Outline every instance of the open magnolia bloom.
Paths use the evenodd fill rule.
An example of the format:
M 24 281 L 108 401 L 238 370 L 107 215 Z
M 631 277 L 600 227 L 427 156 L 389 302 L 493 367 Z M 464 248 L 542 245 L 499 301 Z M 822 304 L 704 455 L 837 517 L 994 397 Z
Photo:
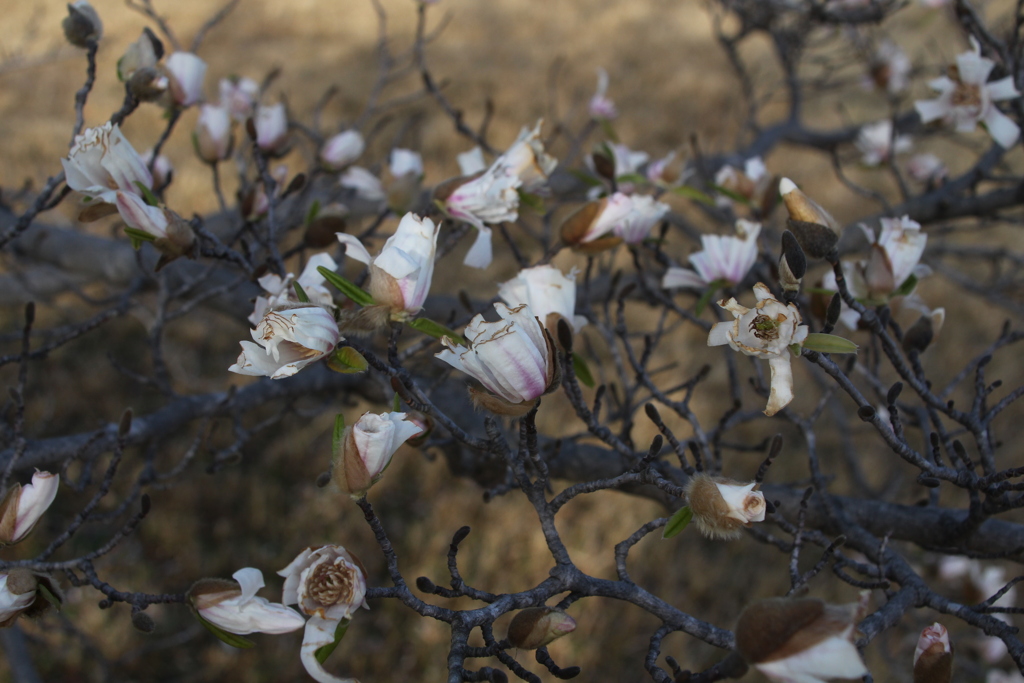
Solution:
M 851 679 L 869 674 L 853 642 L 856 622 L 863 616 L 864 604 L 830 605 L 813 598 L 794 599 L 775 598 L 758 601 L 748 606 L 740 616 L 736 629 L 736 648 L 746 661 L 777 683 L 817 683 L 836 678 Z
M 62 159 L 67 185 L 73 189 L 99 201 L 111 204 L 115 204 L 117 191 L 139 195 L 141 191 L 135 183 L 140 183 L 147 188 L 152 188 L 153 180 L 146 164 L 117 126 L 109 122 L 100 127 L 87 129 L 76 137 L 67 159 Z
M 979 122 L 983 123 L 995 142 L 1006 149 L 1011 148 L 1019 138 L 1020 130 L 1017 124 L 995 107 L 994 102 L 1019 98 L 1021 94 L 1015 87 L 1012 76 L 1007 76 L 997 81 L 986 83 L 988 78 L 995 65 L 994 61 L 981 56 L 981 47 L 977 40 L 971 35 L 972 50 L 957 55 L 955 66 L 950 67 L 950 75 L 931 80 L 928 86 L 941 93 L 937 99 L 915 101 L 915 107 L 925 124 L 940 119 L 960 132 L 973 132 Z
M 488 323 L 478 314 L 465 329 L 464 335 L 469 341 L 469 347 L 455 344 L 448 336 L 441 339 L 446 350 L 435 354 L 437 358 L 480 381 L 491 394 L 470 388 L 470 392 L 475 402 L 496 414 L 512 416 L 524 415 L 536 405 L 537 399 L 554 388 L 558 382 L 558 367 L 552 340 L 526 303 L 512 309 L 499 302 L 494 307 L 503 320 Z
M 339 489 L 355 498 L 362 498 L 371 486 L 379 480 L 399 447 L 409 439 L 423 433 L 423 427 L 407 419 L 406 413 L 393 412 L 378 414 L 367 412 L 353 425 L 346 427 L 341 438 L 340 451 L 335 453 L 332 470 L 333 480 Z
M 628 195 L 617 191 L 614 195 L 587 203 L 566 220 L 562 227 L 562 239 L 577 250 L 587 254 L 596 254 L 625 242 L 629 244 L 638 244 L 646 238 L 653 227 L 670 209 L 669 205 L 656 201 L 653 197 L 640 195 Z
M 257 632 L 276 634 L 291 632 L 305 626 L 305 620 L 298 612 L 280 603 L 272 603 L 256 594 L 265 584 L 262 573 L 259 569 L 248 567 L 237 571 L 232 575 L 235 580 L 205 579 L 196 582 L 187 594 L 190 603 L 201 617 L 215 626 L 227 632 L 242 635 Z
M 746 484 L 721 477 L 714 477 L 701 473 L 691 477 L 686 487 L 687 502 L 693 514 L 693 519 L 701 533 L 706 537 L 727 540 L 738 538 L 743 528 L 764 520 L 767 508 L 763 493 L 754 489 L 759 486 L 755 481 Z
M 331 292 L 324 286 L 325 278 L 318 270 L 319 266 L 335 272 L 337 265 L 330 255 L 323 253 L 312 256 L 297 279 L 289 272 L 284 279 L 275 274 L 263 275 L 257 281 L 267 294 L 257 297 L 253 312 L 248 319 L 251 324 L 257 325 L 269 311 L 300 304 L 297 292 L 292 284 L 293 280 L 303 289 L 310 303 L 329 310 L 335 307 Z
M 708 346 L 728 345 L 735 350 L 747 355 L 768 360 L 771 372 L 770 394 L 764 414 L 771 417 L 791 402 L 794 396 L 793 378 L 790 362 L 790 345 L 801 344 L 808 336 L 808 327 L 800 324 L 802 320 L 799 310 L 792 304 L 784 304 L 774 299 L 768 287 L 762 283 L 757 283 L 753 288 L 757 303 L 753 309 L 740 305 L 734 297 L 717 303 L 734 315 L 735 320 L 716 323 L 711 329 L 708 340 Z
M 370 266 L 369 290 L 375 302 L 389 308 L 393 317 L 403 318 L 416 313 L 421 309 L 428 295 L 432 278 L 436 245 L 440 224 L 436 225 L 428 218 L 422 218 L 412 213 L 407 213 L 400 222 L 396 231 L 385 243 L 377 257 L 372 257 L 357 237 L 344 233 L 337 233 L 338 240 L 346 246 L 346 255 Z
M 322 307 L 310 304 L 302 304 L 295 307 L 268 312 L 251 333 L 257 344 L 246 341 L 240 342 L 243 350 L 234 364 L 227 369 L 238 374 L 256 376 L 268 376 L 272 379 L 279 379 L 293 375 L 307 365 L 323 358 L 330 353 L 341 339 L 336 320 L 333 315 Z
M 855 141 L 855 145 L 862 154 L 862 162 L 868 166 L 876 166 L 888 160 L 894 155 L 909 151 L 912 146 L 912 140 L 910 136 L 897 134 L 893 136 L 893 124 L 891 120 L 887 119 L 862 126 Z
M 348 620 L 359 607 L 369 608 L 364 599 L 367 587 L 365 570 L 357 559 L 341 546 L 327 545 L 303 550 L 295 560 L 277 574 L 285 578 L 282 602 L 287 605 L 296 604 L 302 612 L 310 617 L 306 623 L 301 651 L 301 659 L 307 671 L 314 679 L 323 683 L 337 683 L 353 680 L 339 678 L 326 672 L 316 657 L 317 650 L 334 642 L 337 628 L 343 620 Z
M 905 90 L 909 84 L 912 65 L 905 52 L 894 42 L 884 38 L 877 45 L 873 56 L 868 65 L 869 71 L 865 78 L 865 86 L 869 88 L 876 87 L 891 94 L 897 94 Z
M 495 163 L 501 163 L 519 178 L 521 182 L 520 189 L 524 192 L 535 192 L 546 184 L 549 176 L 554 170 L 557 165 L 557 160 L 545 152 L 543 143 L 540 138 L 542 120 L 538 120 L 533 129 L 523 127 L 514 143 L 498 159 Z
M 17 543 L 28 535 L 55 498 L 60 480 L 59 475 L 38 471 L 34 473 L 31 484 L 23 486 L 16 484 L 9 488 L 7 494 L 0 503 L 0 546 Z
M 739 219 L 736 223 L 736 236 L 701 235 L 703 250 L 690 255 L 689 260 L 694 270 L 682 268 L 672 267 L 667 270 L 663 278 L 662 287 L 666 288 L 683 287 L 698 289 L 703 289 L 712 282 L 721 281 L 734 285 L 741 283 L 756 261 L 758 254 L 757 239 L 761 229 L 760 223 Z
M 558 268 L 550 265 L 542 265 L 524 269 L 514 278 L 499 285 L 499 295 L 508 305 L 514 307 L 526 303 L 550 333 L 555 334 L 557 326 L 557 318 L 561 317 L 572 326 L 574 332 L 578 332 L 588 321 L 585 317 L 575 315 L 576 295 L 576 287 L 575 278 L 577 271 L 574 267 L 566 277 Z

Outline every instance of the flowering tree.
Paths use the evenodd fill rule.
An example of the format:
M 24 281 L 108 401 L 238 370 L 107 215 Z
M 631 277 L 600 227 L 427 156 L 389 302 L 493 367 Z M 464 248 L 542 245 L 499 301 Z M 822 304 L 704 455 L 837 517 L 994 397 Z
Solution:
M 94 600 L 162 644 L 211 651 L 216 641 L 293 657 L 279 670 L 329 683 L 393 671 L 388 657 L 329 658 L 341 642 L 359 644 L 369 608 L 397 625 L 417 618 L 445 625 L 444 645 L 432 650 L 450 682 L 565 679 L 589 676 L 587 648 L 557 650 L 574 638 L 599 651 L 612 637 L 584 618 L 588 605 L 622 605 L 647 616 L 643 653 L 623 669 L 659 682 L 737 679 L 753 668 L 780 683 L 883 676 L 897 680 L 950 681 L 953 659 L 974 679 L 1024 667 L 1024 645 L 1012 620 L 1024 530 L 1018 519 L 1024 462 L 1013 448 L 1024 386 L 1013 346 L 1024 339 L 1020 324 L 1021 123 L 1024 119 L 1024 8 L 878 0 L 720 0 L 710 4 L 720 44 L 746 98 L 746 129 L 734 148 L 711 152 L 697 133 L 687 149 L 633 150 L 616 135 L 615 80 L 599 68 L 596 91 L 570 114 L 522 122 L 518 137 L 499 141 L 488 134 L 492 105 L 476 128 L 431 71 L 430 48 L 440 38 L 431 1 L 409 2 L 418 19 L 410 50 L 394 51 L 381 6 L 378 79 L 352 122 L 328 131 L 321 120 L 327 96 L 309 113 L 289 106 L 271 77 L 215 75 L 202 56 L 205 36 L 235 10 L 234 0 L 209 17 L 187 49 L 150 1 L 129 2 L 149 23 L 134 43 L 120 45 L 116 74 L 97 72 L 104 23 L 92 5 L 69 4 L 63 33 L 86 57 L 67 154 L 42 186 L 2 195 L 0 241 L 5 256 L 0 299 L 9 310 L 1 364 L 9 391 L 0 456 L 0 545 L 0 593 L 0 627 L 13 681 L 38 681 L 40 628 L 82 633 Z M 544 540 L 531 553 L 546 575 L 482 589 L 460 565 L 470 526 L 453 529 L 442 576 L 410 575 L 405 557 L 445 553 L 396 532 L 402 510 L 376 494 L 402 448 L 444 458 L 447 484 L 468 478 L 487 500 L 525 498 L 530 516 L 473 532 L 498 546 L 513 526 L 530 525 Z M 280 499 L 255 505 L 266 518 L 325 505 L 345 518 L 325 533 L 303 527 L 224 535 L 200 556 L 211 571 L 171 581 L 156 568 L 189 548 L 156 548 L 151 558 L 132 544 L 150 528 L 172 527 L 181 510 L 224 502 L 202 482 L 201 462 L 222 487 L 235 475 L 255 497 L 276 481 Z M 645 498 L 663 511 L 602 550 L 614 571 L 590 571 L 564 525 L 567 509 L 612 490 L 622 510 Z M 442 161 L 373 137 L 392 121 L 413 125 L 412 105 L 439 110 L 466 152 Z M 652 562 L 651 536 L 704 555 L 675 557 L 664 574 L 709 574 L 716 605 L 674 599 L 635 576 Z M 220 210 L 203 216 L 171 199 L 176 176 L 162 150 L 182 138 L 204 164 Z M 124 401 L 120 418 L 62 400 L 74 391 L 52 369 L 70 360 L 76 383 L 91 382 L 103 346 L 111 350 L 104 390 Z M 894 25 L 909 14 L 957 49 L 941 64 L 934 53 L 908 54 Z M 864 116 L 829 127 L 808 114 L 813 98 L 835 91 L 867 101 Z M 855 215 L 844 218 L 801 161 L 799 152 L 826 160 L 840 186 L 860 199 Z M 260 458 L 280 438 L 299 463 L 320 462 L 315 494 Z M 164 110 L 163 128 L 148 153 L 122 126 L 145 107 Z M 96 81 L 117 78 L 124 86 L 123 107 L 104 120 L 88 107 Z M 228 317 L 249 330 L 232 351 L 214 323 Z M 181 353 L 181 334 L 218 349 L 216 359 Z M 750 49 L 766 40 L 777 72 L 766 76 Z M 60 228 L 47 214 L 75 204 L 75 224 Z M 67 426 L 45 414 L 51 403 L 79 416 Z M 373 537 L 373 559 L 353 552 L 359 536 Z M 263 595 L 265 571 L 279 569 L 283 582 Z M 144 322 L 145 336 L 117 324 L 130 315 Z M 225 197 L 222 174 L 231 168 L 238 195 Z M 734 552 L 729 572 L 705 565 Z M 103 681 L 131 663 L 106 661 Z M 171 355 L 195 370 L 184 380 Z M 1011 317 L 1001 328 L 990 321 L 996 310 Z M 325 447 L 306 449 L 316 429 Z M 193 132 L 181 123 L 196 108 Z M 168 488 L 194 497 L 164 498 Z

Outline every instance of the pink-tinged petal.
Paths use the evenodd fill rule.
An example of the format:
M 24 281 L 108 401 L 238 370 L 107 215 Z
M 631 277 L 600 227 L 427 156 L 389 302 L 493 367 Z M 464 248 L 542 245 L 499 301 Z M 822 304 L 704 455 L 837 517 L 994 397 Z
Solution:
M 666 289 L 682 287 L 696 289 L 704 289 L 709 283 L 695 271 L 688 269 L 675 267 L 671 267 L 666 271 L 662 281 L 662 287 Z
M 1022 94 L 1015 87 L 1012 76 L 1008 76 L 999 80 L 986 84 L 985 87 L 991 101 L 1000 101 L 1012 99 L 1020 96 Z
M 21 489 L 12 537 L 12 542 L 17 542 L 28 534 L 51 504 L 55 498 L 59 485 L 60 475 L 40 471 L 36 471 L 32 478 L 32 482 Z
M 991 106 L 983 118 L 983 120 L 990 135 L 994 141 L 1005 149 L 1008 149 L 1014 146 L 1020 137 L 1020 129 L 1016 123 L 993 106 Z
M 373 260 L 369 252 L 357 237 L 346 233 L 338 233 L 335 234 L 339 241 L 346 246 L 346 256 L 363 263 L 369 265 Z
M 117 208 L 121 217 L 129 227 L 145 232 L 157 238 L 163 238 L 167 237 L 168 217 L 162 208 L 147 205 L 143 199 L 135 194 L 120 191 L 115 194 Z

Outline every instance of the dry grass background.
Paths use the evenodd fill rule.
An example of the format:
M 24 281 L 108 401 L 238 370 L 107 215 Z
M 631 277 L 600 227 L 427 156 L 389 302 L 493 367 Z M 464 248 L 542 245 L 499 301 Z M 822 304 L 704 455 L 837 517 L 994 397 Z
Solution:
M 623 142 L 656 155 L 684 147 L 693 132 L 707 151 L 731 149 L 744 114 L 738 88 L 714 39 L 706 6 L 693 0 L 642 1 L 442 0 L 433 16 L 451 13 L 451 23 L 428 53 L 436 76 L 452 80 L 446 94 L 477 123 L 487 96 L 497 105 L 491 137 L 499 147 L 510 142 L 521 125 L 553 111 L 579 123 L 599 65 L 608 69 L 621 117 L 615 126 Z M 245 452 L 242 463 L 209 477 L 197 468 L 188 484 L 153 493 L 154 511 L 135 536 L 99 569 L 118 589 L 176 593 L 200 576 L 226 576 L 241 566 L 260 566 L 268 576 L 308 544 L 342 543 L 364 559 L 376 584 L 386 583 L 382 561 L 357 507 L 312 483 L 328 462 L 331 414 L 309 419 L 294 415 Z M 276 66 L 284 71 L 270 92 L 286 94 L 293 115 L 305 120 L 324 89 L 335 84 L 341 92 L 324 111 L 324 128 L 336 128 L 358 116 L 376 73 L 377 18 L 365 0 L 243 0 L 235 12 L 209 35 L 200 53 L 208 63 L 207 95 L 214 98 L 217 79 L 234 73 L 259 79 Z M 297 657 L 300 635 L 256 636 L 258 649 L 242 653 L 217 644 L 178 607 L 151 608 L 158 630 L 147 637 L 132 630 L 125 609 L 99 611 L 95 592 L 71 590 L 63 618 L 25 625 L 47 681 L 306 681 Z M 543 579 L 550 561 L 530 507 L 515 493 L 484 504 L 478 486 L 451 477 L 444 465 L 405 448 L 371 497 L 399 550 L 406 579 L 424 575 L 445 584 L 445 554 L 451 534 L 465 523 L 474 527 L 460 554 L 463 577 L 479 588 L 500 592 L 524 589 Z M 64 4 L 1 1 L 0 51 L 0 187 L 19 187 L 29 178 L 37 186 L 60 167 L 73 118 L 72 100 L 85 72 L 82 52 L 63 46 L 59 28 Z M 636 581 L 682 609 L 727 628 L 747 600 L 784 592 L 789 580 L 781 557 L 749 539 L 721 545 L 688 533 L 670 543 L 649 537 L 633 550 L 630 569 Z M 56 353 L 38 371 L 39 387 L 62 386 L 60 393 L 37 395 L 31 406 L 35 434 L 65 434 L 115 419 L 126 404 L 143 413 L 156 399 L 116 378 L 104 356 L 108 351 L 136 369 L 145 331 L 136 319 L 112 323 L 103 339 L 88 339 Z M 370 682 L 443 680 L 448 631 L 388 601 L 360 614 L 328 667 Z M 645 681 L 642 660 L 656 621 L 628 606 L 592 599 L 573 605 L 578 631 L 550 647 L 560 665 L 582 665 L 581 681 Z M 559 526 L 580 569 L 599 576 L 613 576 L 613 545 L 664 511 L 646 500 L 607 492 L 579 498 L 559 516 Z M 167 348 L 175 381 L 182 391 L 213 390 L 238 379 L 225 375 L 245 328 L 206 312 L 171 330 Z M 469 147 L 430 101 L 408 107 L 373 138 L 368 158 L 378 158 L 394 143 L 421 149 L 430 184 L 455 174 L 454 154 Z M 99 124 L 120 106 L 122 90 L 114 75 L 114 62 L 147 22 L 115 0 L 95 1 L 105 24 L 98 79 L 87 108 L 86 125 Z M 188 111 L 166 150 L 177 171 L 167 203 L 184 215 L 216 209 L 207 170 L 195 160 L 188 139 L 196 114 Z M 869 209 L 829 179 L 828 160 L 786 149 L 768 159 L 769 167 L 797 178 L 844 220 Z M 906 680 L 916 635 L 928 617 L 921 615 L 882 637 L 869 650 L 869 663 L 881 672 L 897 661 L 891 680 Z M 216 7 L 204 0 L 180 0 L 157 5 L 185 44 Z M 678 633 L 666 639 L 664 650 L 695 670 L 715 662 L 721 654 Z M 973 349 L 996 332 L 1003 318 L 972 302 L 963 333 L 953 333 Z M 56 510 L 16 556 L 30 557 L 85 499 L 63 491 Z M 384 0 L 394 47 L 408 45 L 415 19 L 413 0 Z M 437 288 L 491 287 L 515 271 L 507 261 L 482 274 L 440 273 Z M 660 360 L 678 363 L 678 376 L 690 376 L 706 361 L 702 339 L 691 334 Z M 157 108 L 144 106 L 124 127 L 140 151 L 154 142 L 162 128 Z M 816 123 L 826 125 L 879 100 L 836 102 L 825 96 L 812 104 Z M 549 398 L 540 419 L 545 434 L 577 432 L 563 399 Z M 824 576 L 813 589 L 824 598 L 851 600 L 854 590 Z M 741 453 L 728 456 L 727 471 L 739 477 L 752 475 L 760 457 Z M 895 26 L 909 37 L 935 19 L 912 11 Z M 725 406 L 708 387 L 697 410 L 712 422 Z M 170 463 L 187 446 L 184 440 L 164 446 L 160 459 Z M 77 304 L 60 300 L 42 313 L 55 319 Z M 922 42 L 919 49 L 951 56 L 960 48 Z M 103 535 L 90 527 L 75 542 L 84 549 Z M 74 212 L 67 202 L 46 220 L 68 221 Z M 287 161 L 298 169 L 311 150 L 300 146 Z M 949 292 L 941 282 L 926 282 L 925 298 Z M 769 435 L 778 425 L 760 425 L 742 438 Z M 348 407 L 337 407 L 353 417 L 368 406 Z M 941 379 L 953 374 L 930 358 Z M 766 45 L 754 43 L 747 55 L 765 53 Z M 559 65 L 555 88 L 548 87 L 553 66 Z M 109 675 L 100 663 L 103 658 L 116 662 Z M 1020 374 L 1017 362 L 996 369 Z M 654 434 L 640 427 L 638 443 Z M 690 247 L 675 244 L 680 259 Z

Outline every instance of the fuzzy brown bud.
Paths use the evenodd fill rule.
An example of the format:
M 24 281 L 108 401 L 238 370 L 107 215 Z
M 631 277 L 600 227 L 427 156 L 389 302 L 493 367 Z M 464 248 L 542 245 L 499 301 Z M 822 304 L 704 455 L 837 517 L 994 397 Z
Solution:
M 85 0 L 78 0 L 77 2 L 67 5 L 69 15 L 61 22 L 65 36 L 69 43 L 77 47 L 87 48 L 91 43 L 99 41 L 102 36 L 103 30 L 102 22 L 96 10 Z
M 685 490 L 689 506 L 698 528 L 705 537 L 727 540 L 738 538 L 743 527 L 749 526 L 751 522 L 765 520 L 766 506 L 763 493 L 756 491 L 757 483 L 744 484 L 721 477 L 715 477 L 702 473 L 692 477 Z
M 546 646 L 553 641 L 575 630 L 576 622 L 563 611 L 545 606 L 528 608 L 517 613 L 510 623 L 507 638 L 514 647 L 521 649 L 535 649 Z

